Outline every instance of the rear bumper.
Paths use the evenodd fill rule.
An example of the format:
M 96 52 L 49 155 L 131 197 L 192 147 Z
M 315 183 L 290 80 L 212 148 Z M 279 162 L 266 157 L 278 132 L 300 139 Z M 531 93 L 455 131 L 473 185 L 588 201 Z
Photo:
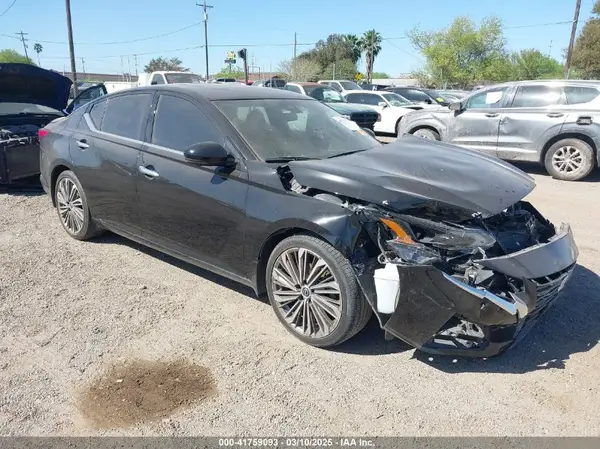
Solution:
M 491 357 L 499 354 L 515 344 L 531 330 L 539 319 L 556 301 L 570 278 L 576 265 L 578 251 L 569 225 L 563 225 L 560 230 L 550 241 L 501 257 L 478 261 L 482 273 L 491 271 L 514 287 L 505 291 L 489 291 L 476 284 L 469 284 L 463 279 L 452 276 L 432 266 L 397 265 L 400 289 L 395 310 L 390 315 L 377 314 L 383 329 L 424 352 L 441 355 L 476 357 Z M 357 276 L 371 306 L 377 305 L 376 294 L 365 272 Z

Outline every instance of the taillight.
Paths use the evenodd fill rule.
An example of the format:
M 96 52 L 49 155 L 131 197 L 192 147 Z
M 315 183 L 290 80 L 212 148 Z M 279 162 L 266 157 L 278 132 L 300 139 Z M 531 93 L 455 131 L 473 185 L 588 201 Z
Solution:
M 38 138 L 40 139 L 44 137 L 48 134 L 48 130 L 43 128 L 39 128 L 41 129 L 38 129 Z

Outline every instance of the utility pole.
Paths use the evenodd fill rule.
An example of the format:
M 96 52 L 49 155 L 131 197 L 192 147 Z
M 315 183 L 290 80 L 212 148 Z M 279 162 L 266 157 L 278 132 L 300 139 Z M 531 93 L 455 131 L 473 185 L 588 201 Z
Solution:
M 570 39 L 565 66 L 565 78 L 568 79 L 570 74 L 571 62 L 572 54 L 575 41 L 576 34 L 578 21 L 580 12 L 581 0 L 577 0 L 575 10 Z
M 298 33 L 294 32 L 294 39 L 293 54 L 293 58 L 291 66 L 291 72 L 292 80 L 295 80 L 295 69 L 297 53 L 297 34 Z
M 135 65 L 135 75 L 136 77 L 140 76 L 138 74 L 138 63 L 137 54 L 134 55 Z
M 81 58 L 82 66 L 82 70 L 84 78 L 85 78 L 86 74 L 85 67 L 85 63 L 84 58 Z
M 72 27 L 71 14 L 70 0 L 65 0 L 65 3 L 67 19 L 68 36 L 71 68 L 73 85 L 74 95 L 77 96 L 78 94 L 77 80 L 75 55 L 74 48 Z
M 207 5 L 205 0 L 203 0 L 202 4 L 197 3 L 196 5 L 203 8 L 204 17 L 203 21 L 204 21 L 205 48 L 206 75 L 206 81 L 208 81 L 209 75 L 209 64 L 208 41 L 208 33 L 207 29 L 208 15 L 207 9 L 213 8 L 213 5 Z
M 27 39 L 24 37 L 29 34 L 27 33 L 25 33 L 21 31 L 21 32 L 14 34 L 20 35 L 20 39 L 22 42 L 24 50 L 25 55 L 28 60 L 27 43 L 26 45 Z

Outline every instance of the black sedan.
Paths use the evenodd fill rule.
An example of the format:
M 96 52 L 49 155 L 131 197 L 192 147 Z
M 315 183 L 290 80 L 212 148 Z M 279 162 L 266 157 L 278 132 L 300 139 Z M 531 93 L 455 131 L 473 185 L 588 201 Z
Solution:
M 329 348 L 358 334 L 374 312 L 382 328 L 389 334 L 428 352 L 486 357 L 500 353 L 512 344 L 554 301 L 572 272 L 579 253 L 568 225 L 556 229 L 532 205 L 522 200 L 535 186 L 529 175 L 495 158 L 464 149 L 411 136 L 383 146 L 355 124 L 314 99 L 277 89 L 250 89 L 240 86 L 190 84 L 143 87 L 109 95 L 81 107 L 68 117 L 46 125 L 41 142 L 41 182 L 51 198 L 65 231 L 73 238 L 85 241 L 106 229 L 252 287 L 259 294 L 267 293 L 278 319 L 293 334 L 308 344 Z

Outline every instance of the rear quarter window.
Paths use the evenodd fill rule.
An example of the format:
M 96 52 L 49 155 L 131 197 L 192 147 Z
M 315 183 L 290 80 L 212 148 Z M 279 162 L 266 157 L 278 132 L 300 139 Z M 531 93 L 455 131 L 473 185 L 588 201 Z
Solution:
M 567 104 L 571 105 L 588 103 L 597 98 L 600 92 L 598 89 L 591 87 L 565 86 L 564 90 L 566 98 Z
M 102 120 L 106 107 L 107 103 L 106 99 L 93 105 L 89 113 L 91 121 L 97 129 L 101 129 Z

